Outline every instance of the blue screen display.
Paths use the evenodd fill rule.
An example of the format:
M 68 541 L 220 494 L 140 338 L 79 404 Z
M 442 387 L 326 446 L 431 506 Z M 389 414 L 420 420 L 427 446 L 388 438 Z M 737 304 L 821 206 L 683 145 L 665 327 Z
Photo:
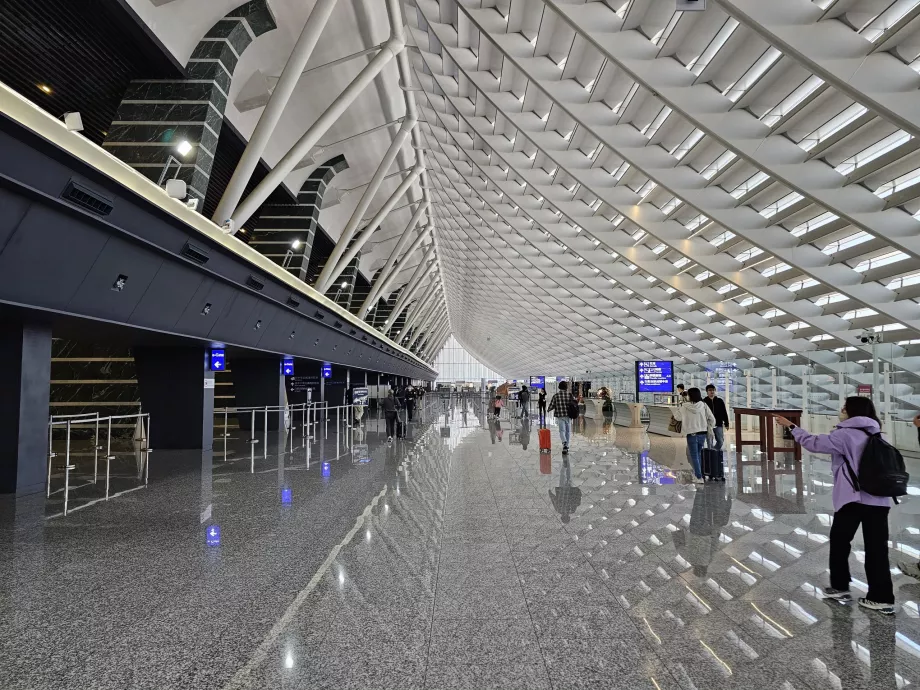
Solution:
M 217 525 L 210 525 L 206 531 L 206 546 L 216 546 L 220 545 L 220 527 Z
M 285 376 L 294 376 L 294 361 L 293 357 L 285 357 L 282 361 L 282 374 Z
M 210 371 L 222 371 L 226 369 L 225 352 L 223 349 L 212 349 L 210 352 Z
M 545 377 L 541 376 L 530 376 L 530 387 L 533 388 L 541 389 L 545 388 Z
M 322 378 L 327 379 L 332 377 L 332 365 L 328 362 L 324 362 L 322 365 Z
M 673 393 L 674 386 L 673 377 L 673 361 L 636 361 L 636 374 L 637 392 L 642 393 Z

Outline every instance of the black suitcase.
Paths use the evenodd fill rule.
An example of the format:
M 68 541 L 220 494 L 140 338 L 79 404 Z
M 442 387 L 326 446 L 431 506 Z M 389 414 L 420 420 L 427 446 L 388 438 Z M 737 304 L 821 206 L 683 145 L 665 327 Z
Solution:
M 723 455 L 723 451 L 707 448 L 703 448 L 701 454 L 701 471 L 703 478 L 712 481 L 725 481 Z

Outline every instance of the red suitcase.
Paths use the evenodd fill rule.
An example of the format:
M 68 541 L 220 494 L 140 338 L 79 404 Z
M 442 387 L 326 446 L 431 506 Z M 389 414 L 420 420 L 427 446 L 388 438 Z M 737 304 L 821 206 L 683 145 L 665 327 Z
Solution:
M 549 428 L 541 428 L 538 432 L 540 454 L 551 454 L 551 433 Z

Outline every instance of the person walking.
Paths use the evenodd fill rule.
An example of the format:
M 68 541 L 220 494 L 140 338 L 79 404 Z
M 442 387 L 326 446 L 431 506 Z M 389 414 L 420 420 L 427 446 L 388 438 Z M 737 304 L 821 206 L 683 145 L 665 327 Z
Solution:
M 701 468 L 701 452 L 708 438 L 709 430 L 715 427 L 715 417 L 706 404 L 702 402 L 702 394 L 698 388 L 694 387 L 687 391 L 687 402 L 671 408 L 672 416 L 681 422 L 681 432 L 686 436 L 689 460 L 694 474 L 694 483 L 703 483 Z
M 502 396 L 498 395 L 495 398 L 493 405 L 494 417 L 499 420 L 501 410 L 504 405 L 504 401 L 502 400 Z
M 715 419 L 714 434 L 715 442 L 712 449 L 722 451 L 724 444 L 724 430 L 729 428 L 729 422 L 727 408 L 724 400 L 716 395 L 716 387 L 712 384 L 706 385 L 706 396 L 703 401 L 713 414 Z
M 552 398 L 549 405 L 549 409 L 553 411 L 559 430 L 560 439 L 563 445 L 562 451 L 563 455 L 567 455 L 569 451 L 569 445 L 571 437 L 571 419 L 569 416 L 569 405 L 575 402 L 573 397 L 568 390 L 568 383 L 564 381 L 558 384 L 558 391 Z
M 519 394 L 519 405 L 521 413 L 520 416 L 523 418 L 528 412 L 530 396 L 530 392 L 526 385 L 523 385 Z
M 898 567 L 902 573 L 916 580 L 920 580 L 920 562 L 908 562 L 899 562 Z M 918 443 L 920 443 L 920 413 L 914 417 L 913 422 L 914 426 L 918 428 Z
M 547 408 L 546 392 L 545 388 L 539 390 L 538 397 L 538 402 L 539 414 L 541 423 L 545 423 L 546 412 Z
M 387 438 L 388 443 L 391 443 L 395 434 L 395 430 L 397 415 L 397 402 L 393 391 L 391 388 L 382 403 L 382 408 L 384 412 L 386 426 Z
M 870 435 L 880 433 L 881 424 L 871 399 L 857 396 L 847 398 L 840 413 L 840 421 L 829 434 L 811 434 L 784 417 L 775 416 L 777 423 L 790 430 L 795 441 L 811 453 L 830 454 L 833 474 L 833 506 L 835 511 L 830 532 L 830 586 L 824 589 L 825 598 L 851 602 L 850 584 L 851 578 L 848 560 L 852 541 L 861 524 L 865 548 L 865 568 L 868 585 L 867 596 L 858 600 L 861 607 L 889 615 L 895 614 L 893 586 L 889 568 L 888 541 L 889 537 L 888 516 L 891 504 L 891 498 L 871 495 L 855 488 L 862 454 Z
M 406 390 L 405 405 L 407 416 L 407 422 L 413 422 L 413 414 L 416 402 L 415 391 L 410 387 Z

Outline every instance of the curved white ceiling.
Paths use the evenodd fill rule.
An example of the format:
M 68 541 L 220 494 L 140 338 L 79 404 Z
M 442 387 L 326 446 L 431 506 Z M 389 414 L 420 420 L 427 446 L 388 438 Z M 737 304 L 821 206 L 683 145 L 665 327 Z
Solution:
M 599 3 L 552 0 L 416 0 L 407 4 L 407 15 L 415 45 L 412 56 L 436 214 L 436 235 L 452 330 L 465 347 L 493 369 L 511 374 L 605 371 L 630 367 L 636 358 L 665 358 L 688 362 L 801 353 L 819 362 L 835 362 L 865 327 L 891 330 L 890 342 L 915 339 L 920 328 L 920 157 L 916 138 L 920 133 L 920 0 L 711 0 L 705 12 L 675 12 L 675 0 L 608 0 Z

